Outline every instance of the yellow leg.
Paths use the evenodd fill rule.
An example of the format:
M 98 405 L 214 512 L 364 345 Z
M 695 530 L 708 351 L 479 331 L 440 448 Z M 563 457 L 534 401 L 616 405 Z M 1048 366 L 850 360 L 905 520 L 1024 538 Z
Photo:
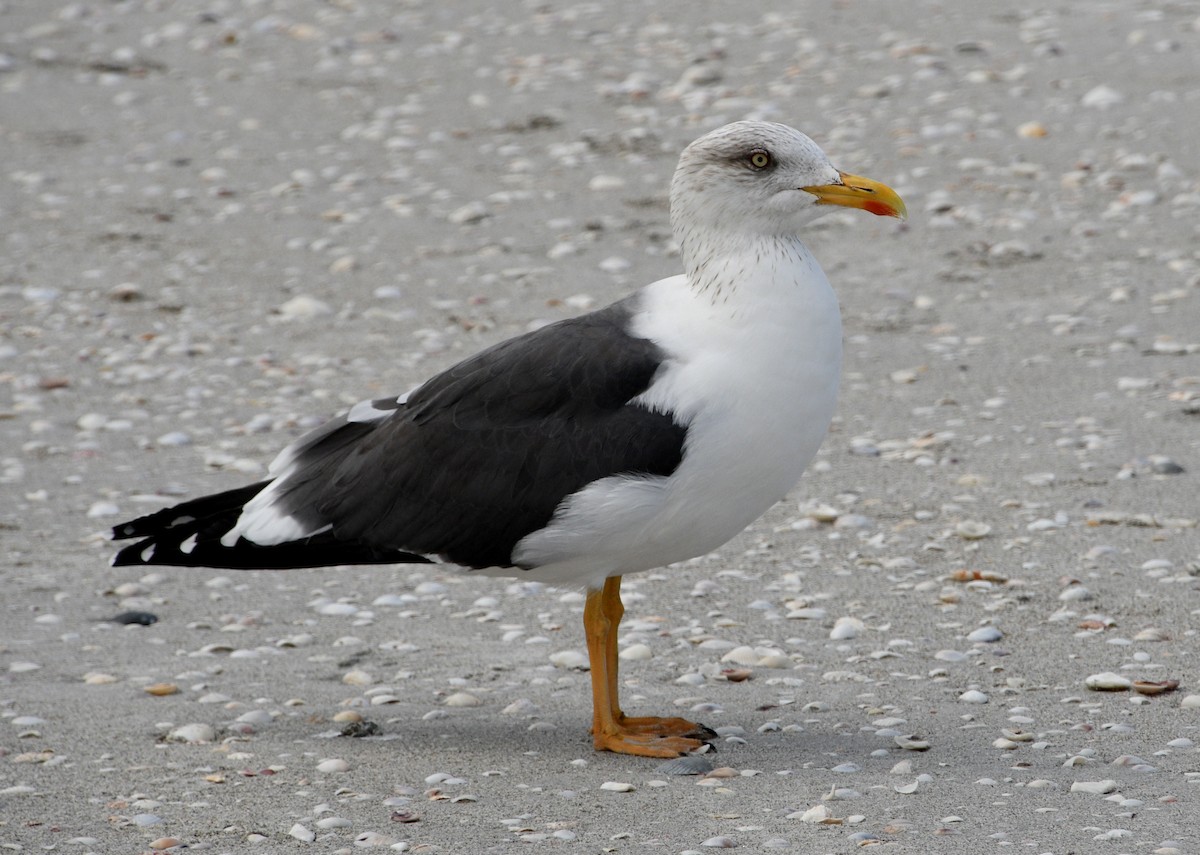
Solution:
M 624 611 L 620 596 L 620 576 L 607 579 L 602 590 L 588 592 L 584 613 L 584 624 L 590 664 L 593 699 L 593 736 L 596 749 L 644 756 L 672 758 L 696 749 L 716 735 L 707 728 L 682 718 L 628 717 L 620 710 L 617 645 L 617 629 Z

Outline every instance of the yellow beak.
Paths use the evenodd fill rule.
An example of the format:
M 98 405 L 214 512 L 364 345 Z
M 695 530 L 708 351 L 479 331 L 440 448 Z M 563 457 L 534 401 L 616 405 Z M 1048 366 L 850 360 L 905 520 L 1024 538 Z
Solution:
M 889 187 L 879 182 L 866 178 L 846 173 L 839 173 L 841 183 L 837 184 L 803 187 L 802 190 L 818 197 L 818 204 L 828 204 L 861 209 L 879 216 L 889 216 L 905 219 L 907 215 L 906 206 L 897 193 Z

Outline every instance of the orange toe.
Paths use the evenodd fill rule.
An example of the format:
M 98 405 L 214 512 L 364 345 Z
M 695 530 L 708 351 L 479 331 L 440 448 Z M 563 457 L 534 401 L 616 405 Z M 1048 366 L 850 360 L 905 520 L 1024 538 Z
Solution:
M 717 734 L 706 726 L 683 718 L 675 717 L 658 717 L 650 716 L 640 717 L 622 716 L 619 722 L 621 728 L 633 734 L 663 737 L 683 737 L 703 741 L 716 738 Z
M 706 744 L 703 740 L 677 736 L 660 736 L 650 735 L 619 729 L 613 732 L 594 734 L 594 745 L 597 750 L 604 750 L 618 753 L 657 758 L 672 759 L 689 753 Z

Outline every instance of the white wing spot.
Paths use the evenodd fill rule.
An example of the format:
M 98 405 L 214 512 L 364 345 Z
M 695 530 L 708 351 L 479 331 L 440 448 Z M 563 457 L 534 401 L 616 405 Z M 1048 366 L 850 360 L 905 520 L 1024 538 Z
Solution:
M 273 506 L 273 484 L 261 492 L 244 507 L 243 511 L 235 525 L 221 537 L 222 545 L 230 548 L 236 545 L 239 537 L 261 546 L 269 546 L 301 539 L 316 533 L 305 528 L 294 517 L 282 512 Z

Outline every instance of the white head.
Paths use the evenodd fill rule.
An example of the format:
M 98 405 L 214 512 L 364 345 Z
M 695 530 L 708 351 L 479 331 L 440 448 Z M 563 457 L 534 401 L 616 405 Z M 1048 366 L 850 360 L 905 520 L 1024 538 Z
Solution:
M 671 186 L 671 213 L 673 228 L 684 249 L 685 263 L 699 236 L 709 245 L 719 233 L 731 240 L 769 238 L 794 239 L 800 229 L 835 205 L 860 208 L 875 214 L 905 217 L 905 207 L 896 193 L 878 182 L 839 172 L 812 139 L 785 124 L 743 121 L 720 127 L 691 143 L 682 153 Z

